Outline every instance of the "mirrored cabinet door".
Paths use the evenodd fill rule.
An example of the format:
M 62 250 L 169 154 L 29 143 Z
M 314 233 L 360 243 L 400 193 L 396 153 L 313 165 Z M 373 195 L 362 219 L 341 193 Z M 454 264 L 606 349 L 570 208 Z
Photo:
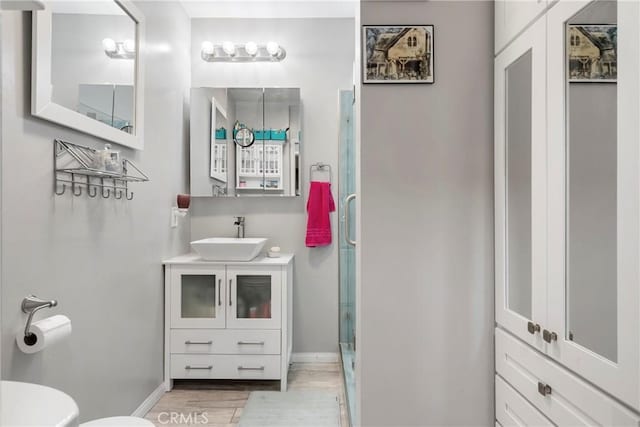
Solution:
M 579 374 L 634 407 L 640 408 L 639 381 L 639 315 L 638 234 L 639 168 L 638 107 L 639 7 L 637 2 L 595 1 L 561 1 L 548 12 L 548 53 L 549 229 L 549 299 L 548 354 Z
M 545 27 L 543 19 L 532 26 L 497 57 L 495 73 L 496 125 L 495 163 L 496 261 L 496 316 L 498 323 L 531 344 L 543 349 L 540 327 L 546 321 L 546 307 L 545 258 L 546 178 L 545 174 L 546 146 L 544 127 L 545 92 Z
M 185 270 L 176 269 L 172 274 L 171 281 L 171 324 L 173 328 L 224 328 L 226 308 L 225 304 L 226 298 L 224 285 L 225 277 L 225 270 L 223 266 L 218 270 L 209 268 L 205 271 L 200 272 L 196 269 L 192 268 Z
M 201 197 L 294 197 L 301 195 L 301 126 L 302 122 L 300 88 L 212 88 L 204 87 L 191 89 L 190 160 L 191 195 Z
M 268 270 L 262 271 L 254 269 L 244 269 L 240 267 L 229 267 L 227 274 L 229 298 L 227 316 L 227 326 L 231 328 L 272 329 L 279 329 L 281 314 L 281 272 L 277 270 L 270 271 Z M 261 345 L 260 343 L 245 345 Z

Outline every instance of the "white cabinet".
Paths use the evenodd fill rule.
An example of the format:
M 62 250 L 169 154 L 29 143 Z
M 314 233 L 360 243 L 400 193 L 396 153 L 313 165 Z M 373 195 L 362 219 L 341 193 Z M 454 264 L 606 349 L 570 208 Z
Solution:
M 496 0 L 494 5 L 495 9 L 495 52 L 498 53 L 523 30 L 531 23 L 542 14 L 551 1 L 543 0 Z
M 499 375 L 551 421 L 554 426 L 640 426 L 640 416 L 633 412 L 568 371 L 499 328 L 496 332 L 496 370 Z M 504 398 L 496 396 L 496 405 Z M 495 390 L 498 394 L 498 384 Z
M 615 399 L 640 412 L 640 127 L 640 60 L 640 2 L 558 1 L 495 57 L 495 147 L 496 319 L 498 326 L 520 339 L 526 349 L 541 357 L 533 357 L 524 364 L 528 373 L 522 377 L 534 378 L 531 372 L 547 361 L 540 353 L 556 361 L 556 375 L 572 372 L 597 388 L 589 388 L 595 399 Z M 535 405 L 555 424 L 589 425 L 588 418 L 552 416 L 554 396 Z M 562 400 L 577 402 L 584 412 L 593 405 L 573 387 L 562 388 Z M 534 404 L 529 385 L 507 379 L 510 384 Z
M 538 410 L 533 406 L 513 388 L 503 380 L 500 376 L 496 375 L 495 380 L 495 394 L 496 416 L 497 422 L 504 427 L 510 427 L 514 426 L 521 427 L 537 427 L 548 426 L 550 427 L 554 425 Z
M 496 319 L 498 323 L 511 330 L 519 337 L 539 349 L 545 350 L 541 334 L 528 332 L 543 325 L 546 318 L 546 301 L 547 297 L 546 280 L 546 165 L 545 97 L 546 85 L 545 20 L 539 20 L 495 59 L 495 67 L 495 191 Z
M 184 268 L 176 266 L 168 269 L 170 283 L 177 284 L 170 287 L 171 325 L 176 328 L 225 328 L 225 307 L 226 293 L 224 287 L 226 274 L 224 266 L 218 266 L 210 268 L 198 266 Z
M 165 340 L 165 384 L 168 391 L 172 388 L 172 379 L 262 379 L 281 380 L 281 390 L 287 390 L 287 372 L 292 350 L 292 278 L 293 256 L 285 255 L 278 258 L 259 258 L 251 262 L 233 263 L 207 262 L 200 260 L 195 254 L 173 258 L 165 262 L 166 325 Z

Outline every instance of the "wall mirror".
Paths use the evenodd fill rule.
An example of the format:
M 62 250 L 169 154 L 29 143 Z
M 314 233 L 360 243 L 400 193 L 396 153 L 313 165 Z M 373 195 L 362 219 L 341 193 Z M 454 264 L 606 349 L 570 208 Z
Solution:
M 192 88 L 191 93 L 191 138 L 190 153 L 191 195 L 203 197 L 244 197 L 267 196 L 294 197 L 300 195 L 301 100 L 299 88 Z
M 566 338 L 614 362 L 618 359 L 617 292 L 618 288 L 617 267 L 618 228 L 617 217 L 618 168 L 617 59 L 617 3 L 613 1 L 596 1 L 589 4 L 565 23 L 565 32 L 566 144 L 566 295 L 567 325 Z
M 144 26 L 142 14 L 129 0 L 92 2 L 64 1 L 47 3 L 47 9 L 33 13 L 32 80 L 32 115 L 126 146 L 137 149 L 143 149 L 143 89 L 141 51 L 143 44 Z
M 507 305 L 509 309 L 528 319 L 533 319 L 532 270 L 532 78 L 532 51 L 528 50 L 525 54 L 518 58 L 506 68 L 506 195 L 507 209 L 506 213 L 507 237 L 506 247 L 507 251 Z

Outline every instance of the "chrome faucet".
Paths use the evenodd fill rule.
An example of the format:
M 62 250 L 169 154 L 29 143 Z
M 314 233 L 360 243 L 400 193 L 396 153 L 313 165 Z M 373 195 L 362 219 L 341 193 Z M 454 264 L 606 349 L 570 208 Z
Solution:
M 237 228 L 237 238 L 244 238 L 245 236 L 245 217 L 241 216 L 237 216 L 235 221 L 234 224 Z

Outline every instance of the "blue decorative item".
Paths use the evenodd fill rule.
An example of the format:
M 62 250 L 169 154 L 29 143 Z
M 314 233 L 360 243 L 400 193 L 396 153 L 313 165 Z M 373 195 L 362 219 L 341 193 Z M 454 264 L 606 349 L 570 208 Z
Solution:
M 220 128 L 215 130 L 215 139 L 218 140 L 225 140 L 226 138 L 226 129 L 223 127 Z
M 270 138 L 271 140 L 284 141 L 286 140 L 286 130 L 276 130 L 272 129 L 271 131 L 270 129 Z

